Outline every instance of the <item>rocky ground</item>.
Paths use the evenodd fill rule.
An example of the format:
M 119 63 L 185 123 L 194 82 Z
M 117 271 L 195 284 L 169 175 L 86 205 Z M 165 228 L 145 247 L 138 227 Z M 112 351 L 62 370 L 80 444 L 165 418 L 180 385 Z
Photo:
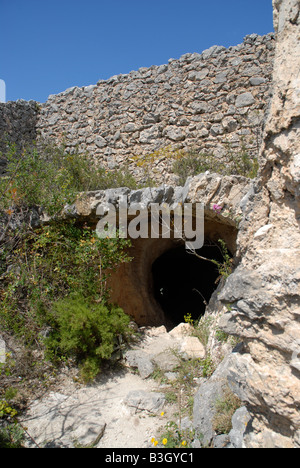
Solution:
M 32 439 L 28 438 L 27 445 L 31 447 L 41 446 L 55 447 L 94 446 L 100 448 L 137 448 L 152 447 L 151 439 L 158 437 L 161 428 L 165 426 L 168 420 L 172 420 L 177 404 L 168 404 L 160 381 L 149 377 L 158 366 L 165 371 L 174 369 L 179 363 L 179 359 L 170 351 L 176 349 L 181 352 L 204 357 L 205 350 L 197 338 L 182 336 L 189 326 L 183 325 L 172 333 L 167 333 L 165 327 L 145 329 L 139 342 L 125 356 L 117 370 L 105 370 L 93 384 L 84 386 L 76 383 L 71 375 L 65 377 L 55 391 L 52 391 L 43 398 L 33 402 L 22 421 Z
M 149 448 L 154 446 L 154 442 L 161 446 L 164 434 L 169 423 L 176 424 L 185 434 L 190 434 L 189 446 L 200 447 L 199 433 L 195 436 L 195 429 L 200 426 L 202 438 L 208 446 L 214 438 L 213 444 L 217 447 L 242 445 L 242 436 L 248 421 L 248 415 L 244 408 L 236 412 L 234 422 L 235 432 L 231 431 L 231 436 L 215 436 L 212 429 L 212 418 L 214 411 L 212 404 L 217 397 L 224 382 L 222 374 L 226 375 L 227 359 L 221 364 L 221 369 L 209 379 L 203 377 L 203 368 L 200 364 L 205 357 L 205 349 L 197 337 L 191 335 L 192 327 L 187 324 L 182 324 L 168 333 L 164 327 L 139 329 L 140 337 L 136 343 L 124 356 L 117 368 L 104 370 L 94 383 L 86 385 L 79 384 L 71 373 L 65 375 L 58 385 L 42 398 L 33 402 L 22 418 L 22 424 L 27 430 L 27 447 L 67 448 L 76 447 L 117 448 Z M 180 445 L 183 441 L 173 439 Z M 238 432 L 242 420 L 242 431 Z

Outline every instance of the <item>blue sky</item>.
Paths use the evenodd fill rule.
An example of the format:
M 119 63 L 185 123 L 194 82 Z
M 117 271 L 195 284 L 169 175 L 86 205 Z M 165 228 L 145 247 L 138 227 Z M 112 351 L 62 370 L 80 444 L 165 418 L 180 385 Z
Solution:
M 31 99 L 44 102 L 50 94 L 56 94 L 72 86 L 86 86 L 120 73 L 128 73 L 132 70 L 167 63 L 170 58 L 177 58 L 186 53 L 201 52 L 213 45 L 222 45 L 227 47 L 241 43 L 245 35 L 255 33 L 263 35 L 273 31 L 272 0 L 87 0 L 0 0 L 0 78 L 6 82 L 6 100 Z

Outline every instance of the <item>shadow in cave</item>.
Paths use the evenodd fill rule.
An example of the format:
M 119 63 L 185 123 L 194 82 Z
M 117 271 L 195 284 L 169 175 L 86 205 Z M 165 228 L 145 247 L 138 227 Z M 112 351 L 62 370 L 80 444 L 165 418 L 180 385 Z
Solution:
M 184 321 L 185 314 L 191 314 L 192 319 L 197 320 L 204 314 L 207 305 L 218 284 L 217 280 L 219 276 L 217 265 L 209 261 L 200 259 L 190 252 L 186 250 L 184 245 L 168 251 L 159 257 L 153 264 L 152 269 L 154 292 L 155 299 L 159 303 L 165 314 L 167 320 L 176 325 Z M 223 258 L 220 248 L 214 244 L 212 245 L 206 245 L 197 251 L 200 256 L 220 262 L 223 262 Z

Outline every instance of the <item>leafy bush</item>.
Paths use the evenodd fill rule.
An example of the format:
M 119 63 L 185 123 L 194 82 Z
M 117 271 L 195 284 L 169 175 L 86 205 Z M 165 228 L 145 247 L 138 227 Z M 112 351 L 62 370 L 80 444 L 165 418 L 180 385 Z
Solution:
M 17 416 L 17 412 L 11 405 L 8 401 L 4 400 L 0 400 L 0 448 L 22 448 L 23 444 L 24 436 L 24 431 L 21 426 L 17 423 L 16 416 Z
M 95 235 L 94 230 L 87 226 L 83 227 L 76 225 L 75 221 L 56 223 L 48 226 L 44 226 L 28 234 L 11 254 L 10 261 L 13 268 L 4 274 L 0 286 L 0 292 L 2 300 L 2 307 L 0 311 L 0 324 L 3 329 L 25 339 L 28 344 L 36 341 L 41 330 L 52 325 L 52 317 L 49 312 L 53 303 L 76 292 L 86 299 L 105 302 L 109 300 L 109 291 L 106 284 L 110 273 L 118 264 L 130 261 L 130 257 L 126 254 L 125 250 L 131 243 L 124 239 L 100 239 Z
M 102 360 L 109 359 L 112 355 L 119 343 L 119 340 L 128 338 L 132 332 L 129 326 L 130 320 L 129 316 L 124 313 L 122 309 L 114 306 L 106 306 L 102 303 L 97 304 L 89 302 L 80 295 L 76 295 L 59 300 L 53 304 L 55 325 L 56 328 L 46 342 L 49 351 L 61 355 L 75 357 L 81 364 L 81 375 L 83 380 L 87 381 L 95 377 L 98 372 Z
M 220 160 L 213 155 L 198 152 L 194 150 L 176 154 L 175 161 L 173 165 L 173 171 L 179 178 L 179 185 L 184 185 L 188 176 L 195 176 L 201 173 L 208 171 L 221 174 L 222 175 L 239 175 L 250 178 L 255 178 L 257 175 L 259 167 L 257 159 L 252 157 L 249 153 L 245 145 L 243 144 L 238 152 L 233 150 L 228 143 L 226 146 L 226 155 Z

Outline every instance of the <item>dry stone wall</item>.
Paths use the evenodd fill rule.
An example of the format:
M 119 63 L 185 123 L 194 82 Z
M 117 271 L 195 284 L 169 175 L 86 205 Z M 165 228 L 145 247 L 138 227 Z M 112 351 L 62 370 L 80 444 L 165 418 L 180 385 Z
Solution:
M 243 141 L 251 153 L 257 155 L 260 142 L 265 113 L 269 102 L 275 42 L 273 33 L 262 37 L 255 34 L 245 37 L 243 44 L 227 48 L 215 45 L 201 54 L 189 52 L 177 60 L 170 59 L 168 64 L 143 68 L 125 75 L 118 75 L 92 86 L 71 88 L 57 95 L 51 95 L 45 104 L 21 101 L 0 104 L 0 140 L 4 141 L 6 137 L 22 146 L 35 139 L 65 145 L 68 152 L 87 152 L 96 160 L 109 169 L 120 167 L 126 163 L 130 164 L 133 170 L 138 171 L 136 164 L 131 162 L 131 157 L 145 155 L 165 147 L 174 148 L 195 149 L 222 159 L 228 149 L 225 144 L 230 144 L 231 149 L 238 151 Z M 170 177 L 172 162 L 166 158 L 152 168 L 152 176 L 159 182 L 174 183 L 174 178 Z M 5 151 L 5 144 L 1 143 L 0 151 Z
M 20 148 L 29 144 L 36 139 L 36 129 L 40 106 L 34 101 L 26 101 L 20 100 L 15 102 L 11 102 L 4 104 L 0 104 L 0 152 L 2 155 L 0 158 L 0 176 L 5 170 L 5 166 L 6 164 L 4 155 L 7 150 L 7 146 L 8 142 L 17 144 L 16 145 Z
M 243 139 L 253 153 L 257 153 L 265 111 L 269 100 L 275 40 L 273 33 L 263 37 L 255 35 L 247 36 L 242 44 L 227 49 L 219 46 L 214 46 L 200 54 L 196 53 L 183 55 L 179 60 L 170 59 L 168 64 L 139 69 L 128 74 L 115 76 L 106 81 L 99 81 L 96 85 L 82 88 L 71 88 L 57 95 L 52 95 L 42 107 L 37 128 L 41 138 L 54 141 L 59 144 L 65 142 L 68 151 L 88 152 L 95 158 L 110 169 L 121 166 L 133 156 L 145 155 L 164 147 L 195 149 L 212 153 L 217 157 L 222 157 L 226 150 L 224 143 L 229 142 L 232 148 L 239 148 Z M 170 167 L 165 160 L 156 170 L 158 181 L 173 182 L 168 177 Z

